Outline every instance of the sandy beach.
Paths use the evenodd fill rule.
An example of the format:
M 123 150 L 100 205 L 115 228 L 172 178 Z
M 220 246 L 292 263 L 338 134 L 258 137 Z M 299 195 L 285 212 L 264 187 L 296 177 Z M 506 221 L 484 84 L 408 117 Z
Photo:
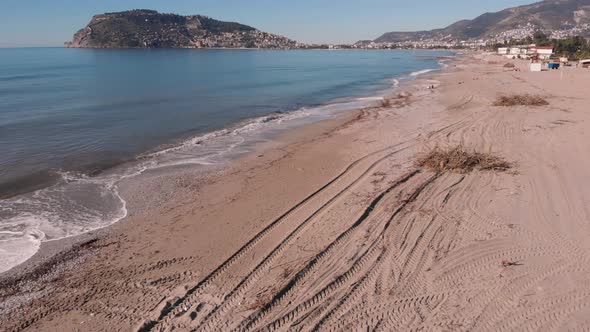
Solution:
M 0 331 L 282 331 L 293 330 L 368 331 L 586 331 L 590 329 L 590 155 L 589 70 L 566 67 L 563 71 L 530 73 L 526 62 L 514 61 L 519 72 L 504 66 L 508 59 L 471 53 L 455 60 L 444 70 L 404 84 L 382 106 L 355 111 L 337 118 L 295 129 L 217 172 L 205 175 L 189 169 L 151 174 L 141 185 L 121 185 L 121 192 L 128 200 L 129 217 L 111 227 L 56 243 L 46 243 L 34 259 L 0 277 Z M 433 149 L 458 147 L 499 157 L 511 164 L 510 170 L 437 171 L 417 165 L 417 160 Z M 492 106 L 499 96 L 526 94 L 543 96 L 550 104 L 541 106 Z

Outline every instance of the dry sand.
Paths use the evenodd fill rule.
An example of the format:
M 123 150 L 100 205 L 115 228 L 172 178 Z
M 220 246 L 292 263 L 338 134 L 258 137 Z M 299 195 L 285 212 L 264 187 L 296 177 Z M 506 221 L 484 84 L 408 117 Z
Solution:
M 472 54 L 454 63 L 448 70 L 403 88 L 412 96 L 394 98 L 389 107 L 363 110 L 334 121 L 327 121 L 290 132 L 278 141 L 238 161 L 221 173 L 204 178 L 190 174 L 156 174 L 143 186 L 125 189 L 133 215 L 105 231 L 78 240 L 73 249 L 4 277 L 0 291 L 1 331 L 159 331 L 304 330 L 398 331 L 415 330 L 440 331 L 586 331 L 590 329 L 590 115 L 590 71 L 567 68 L 561 72 L 529 73 L 524 62 L 516 62 L 518 71 L 502 67 L 506 61 Z M 510 171 L 435 172 L 415 166 L 417 157 L 436 147 L 456 147 L 499 156 L 514 164 Z M 550 105 L 498 107 L 491 106 L 498 96 L 516 93 L 543 95 Z

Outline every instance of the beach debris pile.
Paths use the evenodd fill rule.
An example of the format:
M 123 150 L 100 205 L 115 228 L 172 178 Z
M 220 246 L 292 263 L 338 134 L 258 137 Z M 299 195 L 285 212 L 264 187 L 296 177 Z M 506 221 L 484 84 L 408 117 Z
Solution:
M 410 103 L 410 99 L 412 95 L 411 93 L 407 92 L 401 92 L 396 94 L 396 96 L 389 98 L 384 98 L 381 102 L 380 108 L 401 108 L 406 106 Z
M 429 169 L 436 172 L 445 172 L 468 173 L 474 170 L 480 170 L 503 171 L 510 169 L 513 165 L 502 158 L 488 153 L 474 152 L 468 152 L 462 145 L 450 148 L 443 148 L 437 147 L 425 154 L 419 157 L 416 163 L 418 167 Z
M 544 106 L 549 105 L 548 101 L 542 97 L 537 95 L 523 94 L 525 95 L 514 95 L 502 96 L 498 97 L 496 101 L 491 105 L 496 106 L 506 107 L 515 106 Z
M 519 266 L 524 265 L 524 264 L 517 262 L 507 260 L 503 260 L 501 263 L 502 267 L 506 268 L 514 266 Z

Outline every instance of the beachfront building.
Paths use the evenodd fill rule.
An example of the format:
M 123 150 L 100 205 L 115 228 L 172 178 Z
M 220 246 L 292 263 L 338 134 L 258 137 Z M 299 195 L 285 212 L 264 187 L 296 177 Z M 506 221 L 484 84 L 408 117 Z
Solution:
M 529 46 L 516 46 L 518 47 L 514 47 L 510 48 L 510 52 L 509 53 L 511 57 L 512 58 L 529 59 L 530 57 L 529 50 Z
M 502 47 L 497 49 L 497 54 L 512 59 L 528 59 L 532 58 L 540 60 L 548 60 L 552 57 L 554 48 L 551 46 L 539 46 L 532 45 L 528 46 L 524 46 Z
M 498 54 L 511 59 L 523 58 L 527 58 L 527 53 L 528 49 L 525 45 L 524 47 L 518 46 L 513 46 L 515 47 L 505 48 L 498 48 Z
M 505 47 L 500 47 L 502 48 L 498 48 L 498 55 L 508 55 L 509 53 L 509 48 Z
M 523 54 L 523 50 L 526 55 L 526 49 L 522 49 L 523 48 L 517 47 L 513 47 L 509 49 L 509 55 L 517 56 Z
M 534 57 L 535 56 L 540 60 L 548 60 L 552 57 L 553 53 L 553 46 L 533 46 L 529 48 L 529 49 Z

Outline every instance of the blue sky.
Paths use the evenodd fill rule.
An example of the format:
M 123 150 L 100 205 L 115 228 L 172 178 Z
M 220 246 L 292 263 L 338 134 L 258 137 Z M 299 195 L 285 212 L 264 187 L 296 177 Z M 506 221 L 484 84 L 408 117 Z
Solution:
M 182 14 L 204 14 L 221 20 L 236 21 L 270 32 L 284 35 L 302 42 L 324 42 L 328 43 L 353 42 L 362 39 L 373 39 L 388 31 L 408 31 L 443 27 L 460 19 L 473 18 L 487 11 L 496 11 L 509 7 L 536 2 L 532 0 L 497 0 L 489 1 L 467 0 L 295 0 L 119 0 L 0 0 L 0 47 L 41 46 L 60 46 L 65 41 L 70 40 L 74 32 L 85 25 L 94 14 L 138 8 L 154 9 L 163 12 L 172 12 Z

